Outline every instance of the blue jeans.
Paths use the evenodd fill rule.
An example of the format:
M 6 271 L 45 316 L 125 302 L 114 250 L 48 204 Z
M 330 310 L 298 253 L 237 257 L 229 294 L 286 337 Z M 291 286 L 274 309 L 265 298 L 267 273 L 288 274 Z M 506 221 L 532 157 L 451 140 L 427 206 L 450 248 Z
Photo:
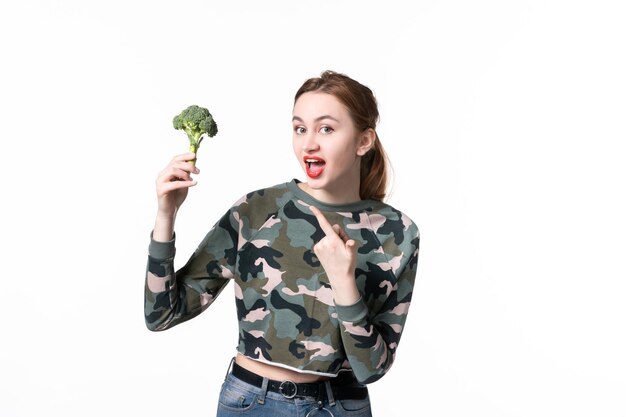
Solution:
M 221 389 L 218 406 L 217 417 L 247 416 L 270 417 L 322 417 L 372 417 L 369 396 L 364 399 L 355 400 L 351 399 L 329 399 L 326 395 L 323 400 L 311 397 L 304 397 L 286 398 L 280 393 L 265 390 L 245 382 L 228 373 Z

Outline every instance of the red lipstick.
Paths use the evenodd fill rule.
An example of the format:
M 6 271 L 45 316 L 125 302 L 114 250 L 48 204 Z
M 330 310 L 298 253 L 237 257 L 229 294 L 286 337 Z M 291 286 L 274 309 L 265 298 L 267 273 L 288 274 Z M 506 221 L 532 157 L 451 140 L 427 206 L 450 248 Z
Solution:
M 305 166 L 307 175 L 311 178 L 316 178 L 320 176 L 324 170 L 326 162 L 322 158 L 315 156 L 304 156 L 303 159 Z

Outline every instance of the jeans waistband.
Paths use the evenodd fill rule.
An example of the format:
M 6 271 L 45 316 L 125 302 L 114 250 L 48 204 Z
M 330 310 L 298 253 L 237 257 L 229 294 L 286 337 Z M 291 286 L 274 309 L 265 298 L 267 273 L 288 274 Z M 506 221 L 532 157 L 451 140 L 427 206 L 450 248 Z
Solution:
M 342 372 L 338 376 L 325 381 L 313 383 L 296 383 L 289 380 L 281 381 L 268 379 L 257 374 L 242 367 L 233 361 L 232 366 L 231 374 L 238 379 L 259 388 L 266 388 L 268 391 L 280 393 L 286 398 L 305 397 L 309 397 L 320 399 L 326 398 L 330 400 L 355 399 L 364 399 L 368 396 L 368 391 L 366 386 L 359 384 L 354 376 L 351 372 Z

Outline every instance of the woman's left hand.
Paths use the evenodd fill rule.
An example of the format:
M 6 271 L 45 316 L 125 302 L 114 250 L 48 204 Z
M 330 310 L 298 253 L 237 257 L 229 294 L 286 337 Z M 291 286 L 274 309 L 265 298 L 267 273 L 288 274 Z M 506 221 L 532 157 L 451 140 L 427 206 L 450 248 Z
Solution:
M 316 217 L 325 235 L 326 236 L 314 245 L 313 250 L 323 267 L 329 279 L 333 292 L 336 303 L 342 305 L 351 305 L 357 302 L 360 296 L 355 279 L 355 273 L 357 254 L 357 242 L 349 238 L 343 229 L 337 224 L 331 225 L 322 213 L 316 207 L 312 206 L 310 208 L 312 212 Z

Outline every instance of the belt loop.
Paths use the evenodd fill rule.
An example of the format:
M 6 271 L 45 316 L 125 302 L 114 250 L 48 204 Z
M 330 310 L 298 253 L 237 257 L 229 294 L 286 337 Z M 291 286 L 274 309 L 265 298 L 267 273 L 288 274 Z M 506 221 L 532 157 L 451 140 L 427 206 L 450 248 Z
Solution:
M 226 379 L 231 371 L 232 366 L 235 359 L 235 357 L 232 357 L 229 364 L 224 380 L 226 380 Z
M 326 393 L 328 400 L 330 406 L 335 406 L 335 402 L 331 387 L 330 380 L 326 380 L 324 383 L 326 389 Z
M 265 399 L 267 392 L 269 381 L 269 379 L 264 377 L 263 376 L 263 380 L 261 389 L 260 398 L 258 399 L 258 403 L 262 405 L 265 403 Z

